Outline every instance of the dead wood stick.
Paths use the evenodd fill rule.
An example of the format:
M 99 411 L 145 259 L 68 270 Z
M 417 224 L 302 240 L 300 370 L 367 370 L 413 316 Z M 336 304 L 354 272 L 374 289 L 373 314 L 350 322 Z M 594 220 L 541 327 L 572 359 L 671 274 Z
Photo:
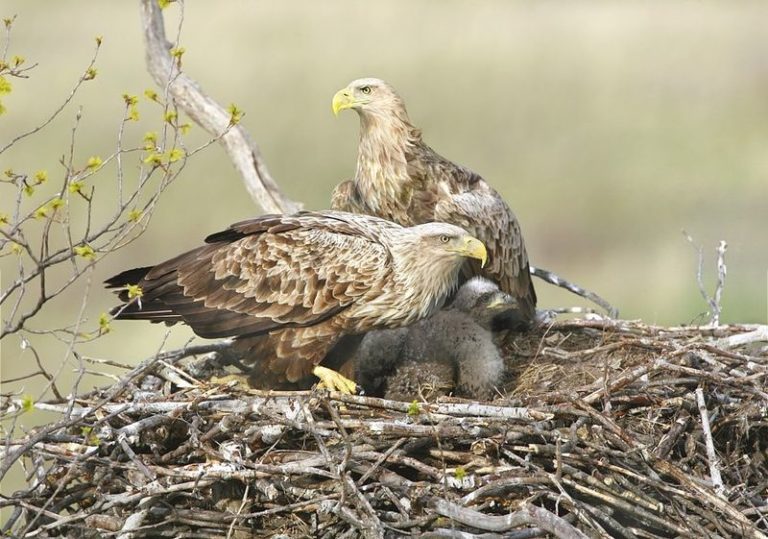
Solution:
M 737 334 L 721 338 L 714 343 L 716 347 L 729 349 L 756 342 L 763 342 L 768 341 L 768 325 L 761 325 L 755 329 L 746 333 Z
M 696 379 L 705 379 L 719 384 L 739 386 L 744 382 L 740 377 L 727 377 L 718 373 L 713 373 L 706 370 L 689 367 L 670 363 L 663 358 L 661 358 L 655 361 L 661 367 L 667 370 L 692 377 Z
M 41 536 L 45 537 L 51 537 L 45 533 L 50 530 L 59 530 L 70 524 L 81 521 L 91 514 L 97 514 L 103 512 L 103 508 L 100 502 L 89 508 L 88 512 L 82 511 L 77 513 L 64 516 L 52 513 L 54 520 L 57 516 L 59 518 L 53 522 L 44 524 L 29 532 L 24 534 L 24 538 Z M 37 513 L 44 509 L 32 506 L 28 507 Z
M 189 466 L 183 469 L 176 468 L 169 469 L 151 465 L 150 469 L 158 475 L 188 479 L 234 479 L 246 482 L 261 478 L 277 475 L 299 475 L 303 474 L 320 476 L 330 479 L 339 479 L 336 475 L 323 469 L 308 465 L 301 461 L 281 465 L 249 464 L 248 469 L 236 468 L 229 464 Z M 324 462 L 321 456 L 320 461 Z
M 137 503 L 144 498 L 150 496 L 157 497 L 173 493 L 187 491 L 191 491 L 209 486 L 216 481 L 213 479 L 201 479 L 196 477 L 194 480 L 180 483 L 177 483 L 164 488 L 154 488 L 149 492 L 145 490 L 119 494 L 108 494 L 103 497 L 106 501 L 101 510 L 102 514 L 114 507 L 127 505 Z
M 388 527 L 397 530 L 403 530 L 411 528 L 422 528 L 431 525 L 435 520 L 439 518 L 437 514 L 428 514 L 425 516 L 387 523 Z
M 686 239 L 697 252 L 698 259 L 696 277 L 698 288 L 703 298 L 710 308 L 710 325 L 715 326 L 720 326 L 721 304 L 721 299 L 726 273 L 726 267 L 724 259 L 725 253 L 727 249 L 727 242 L 720 240 L 717 250 L 718 257 L 717 260 L 718 278 L 714 295 L 710 297 L 704 286 L 702 275 L 703 273 L 703 250 L 701 245 L 697 245 L 691 236 L 684 229 L 682 232 Z
M 436 435 L 447 437 L 473 436 L 481 436 L 485 429 L 480 426 L 471 424 L 467 421 L 448 423 L 448 421 L 443 421 L 436 425 L 429 425 L 402 423 L 398 420 L 374 420 L 344 419 L 341 424 L 346 428 L 365 432 L 373 436 L 392 436 L 401 437 L 405 436 L 418 437 L 430 437 Z M 319 428 L 330 428 L 334 426 L 334 422 L 318 422 Z M 504 425 L 499 425 L 500 429 Z
M 239 518 L 258 518 L 286 512 L 293 512 L 295 510 L 318 505 L 324 501 L 336 499 L 340 496 L 338 493 L 334 493 L 315 497 L 313 499 L 301 501 L 286 505 L 251 513 L 243 513 L 236 517 Z
M 613 380 L 606 386 L 604 378 L 602 377 L 592 385 L 595 386 L 603 386 L 583 398 L 583 401 L 591 405 L 600 399 L 605 394 L 613 392 L 630 384 L 639 378 L 647 374 L 653 369 L 657 367 L 655 361 L 653 365 L 641 365 L 630 370 Z
M 345 419 L 339 424 L 345 428 L 362 430 L 374 435 L 417 436 L 431 436 L 435 434 L 435 427 L 443 436 L 460 436 L 473 432 L 480 436 L 485 426 L 485 420 L 498 419 L 521 418 L 520 410 L 524 410 L 524 415 L 535 416 L 539 418 L 552 418 L 552 414 L 531 410 L 467 404 L 441 404 L 433 406 L 440 411 L 450 411 L 452 415 L 463 415 L 460 411 L 486 413 L 475 418 L 476 422 L 467 421 L 471 417 L 463 417 L 459 423 L 457 418 L 447 418 L 440 421 L 438 426 L 403 423 L 397 420 L 378 420 Z M 295 427 L 298 423 L 294 420 L 286 419 L 295 415 L 297 403 L 295 397 L 252 397 L 246 399 L 204 400 L 197 402 L 189 401 L 107 404 L 99 407 L 108 413 L 117 412 L 128 414 L 161 414 L 188 409 L 192 404 L 200 411 L 213 411 L 223 413 L 256 414 L 265 415 L 273 419 L 283 418 Z M 331 421 L 315 422 L 319 434 L 327 435 L 338 427 L 336 423 Z M 43 410 L 65 412 L 66 406 L 35 403 L 36 407 Z M 73 417 L 82 417 L 88 415 L 94 410 L 90 407 L 73 408 L 72 413 Z
M 418 539 L 506 539 L 511 538 L 516 539 L 520 539 L 520 536 L 516 535 L 504 535 L 504 536 L 494 533 L 489 533 L 475 534 L 458 530 L 454 530 L 445 528 L 437 528 L 435 529 L 418 535 Z M 530 538 L 539 536 L 543 536 L 546 532 L 538 530 L 539 534 L 535 535 L 526 535 L 525 538 Z
M 712 493 L 708 487 L 703 486 L 691 478 L 689 473 L 684 471 L 677 466 L 666 460 L 657 460 L 652 462 L 653 468 L 659 473 L 670 476 L 687 488 L 696 493 L 700 498 L 700 500 L 712 506 L 724 514 L 728 519 L 732 520 L 732 527 L 738 527 L 743 537 L 750 539 L 768 539 L 768 536 L 756 528 L 754 523 L 748 520 L 740 511 L 727 501 Z
M 670 429 L 662 438 L 655 450 L 653 452 L 657 458 L 666 458 L 672 450 L 683 432 L 687 429 L 691 419 L 690 415 L 685 409 L 681 410 L 680 415 Z
M 307 431 L 313 436 L 330 472 L 336 475 L 337 479 L 340 472 L 338 467 L 334 465 L 335 463 L 322 437 L 318 432 L 314 418 L 306 402 L 301 402 L 301 409 L 307 424 Z
M 551 480 L 544 474 L 536 474 L 531 476 L 517 477 L 510 477 L 497 480 L 482 486 L 461 499 L 462 505 L 468 505 L 475 502 L 484 497 L 489 496 L 499 496 L 503 495 L 508 491 L 520 487 L 527 487 L 539 485 L 549 485 Z
M 632 516 L 638 520 L 647 524 L 653 524 L 667 530 L 671 530 L 682 536 L 686 536 L 686 530 L 668 519 L 654 514 L 613 494 L 600 490 L 596 490 L 583 485 L 577 481 L 568 477 L 564 477 L 562 481 L 565 485 L 581 493 L 601 500 L 607 504 L 623 511 Z
M 604 309 L 610 318 L 614 319 L 619 317 L 619 311 L 603 298 L 596 294 L 564 279 L 551 271 L 539 267 L 529 266 L 530 273 L 546 282 L 565 289 L 594 303 Z
M 593 488 L 604 492 L 631 505 L 640 506 L 646 510 L 655 513 L 663 513 L 663 504 L 657 500 L 649 499 L 643 495 L 639 495 L 620 485 L 611 487 L 614 483 L 609 484 L 601 481 L 590 475 L 568 464 L 564 464 L 562 469 L 575 480 L 579 481 Z
M 414 486 L 414 482 L 391 470 L 383 467 L 374 470 L 371 466 L 365 463 L 351 462 L 350 469 L 357 473 L 365 473 L 370 471 L 372 475 L 376 478 L 378 484 L 388 488 L 394 489 L 400 492 L 407 492 Z
M 407 466 L 435 480 L 439 480 L 443 478 L 443 473 L 439 470 L 415 458 L 400 454 L 398 452 L 394 452 L 387 457 L 390 462 Z M 378 462 L 382 455 L 374 451 L 354 451 L 354 457 Z
M 63 517 L 57 513 L 48 510 L 29 503 L 22 499 L 14 500 L 16 505 L 33 513 L 40 514 L 55 521 L 51 523 L 56 525 L 63 522 L 65 523 L 72 520 L 72 516 L 67 516 Z M 41 533 L 35 530 L 24 536 L 29 537 Z
M 648 477 L 622 467 L 605 462 L 596 463 L 589 455 L 576 455 L 570 454 L 565 458 L 574 465 L 578 465 L 582 467 L 581 469 L 592 469 L 597 466 L 603 469 L 613 472 L 642 484 L 644 484 L 678 497 L 684 497 L 688 496 L 695 500 L 695 497 L 671 483 L 666 483 L 657 478 Z
M 601 345 L 587 349 L 575 351 L 566 351 L 556 347 L 543 347 L 540 353 L 559 358 L 568 359 L 573 359 L 589 357 L 599 353 L 607 353 L 624 347 L 637 346 L 650 347 L 647 338 L 634 338 L 632 339 L 626 339 Z
M 238 521 L 245 517 L 242 517 L 242 513 L 250 497 L 250 484 L 246 484 L 245 488 L 243 490 L 243 495 L 241 499 L 241 502 L 236 513 L 232 516 L 230 525 L 227 530 L 227 534 L 226 539 L 230 539 L 232 537 L 236 530 L 235 528 Z M 218 514 L 214 513 L 217 518 Z
M 174 421 L 169 415 L 162 414 L 148 417 L 135 422 L 120 428 L 118 431 L 118 436 L 122 436 L 128 439 L 131 443 L 135 443 L 137 436 L 145 430 L 157 427 L 163 424 Z
M 117 535 L 117 539 L 133 539 L 134 535 L 134 531 L 141 527 L 149 511 L 145 509 L 132 514 L 126 518 L 124 524 L 121 529 L 119 535 Z
M 366 524 L 365 536 L 376 538 L 384 536 L 384 527 L 379 517 L 364 494 L 362 493 L 348 473 L 343 472 L 343 484 L 353 495 L 361 511 L 367 515 Z
M 7 472 L 13 464 L 19 458 L 30 448 L 42 440 L 51 433 L 64 430 L 80 422 L 84 414 L 78 413 L 86 409 L 88 414 L 105 406 L 123 392 L 133 380 L 153 369 L 159 361 L 167 361 L 171 362 L 193 354 L 198 351 L 216 349 L 222 347 L 221 342 L 195 347 L 189 347 L 165 353 L 160 353 L 143 361 L 131 371 L 123 376 L 121 382 L 111 388 L 91 407 L 70 409 L 68 405 L 63 405 L 58 408 L 53 405 L 47 405 L 43 403 L 35 403 L 35 407 L 39 409 L 47 409 L 64 413 L 66 417 L 41 429 L 24 440 L 19 448 L 14 451 L 3 451 L 3 458 L 0 462 L 0 480 L 2 480 Z M 121 409 L 126 405 L 112 405 L 115 410 Z
M 378 457 L 371 468 L 363 474 L 357 482 L 360 485 L 364 485 L 368 479 L 395 451 L 399 449 L 406 440 L 406 438 L 400 438 L 382 454 Z
M 719 496 L 723 496 L 725 491 L 719 467 L 719 459 L 716 453 L 711 431 L 708 410 L 705 402 L 702 388 L 698 387 L 695 392 L 698 409 L 702 420 L 702 427 L 710 473 L 711 480 L 716 492 Z
M 503 516 L 495 516 L 487 515 L 475 510 L 469 509 L 443 499 L 433 499 L 433 507 L 437 513 L 466 525 L 483 530 L 497 532 L 504 532 L 516 527 L 531 525 L 539 527 L 561 539 L 588 539 L 585 535 L 560 517 L 542 508 L 526 503 L 521 504 L 521 509 L 513 513 Z
M 696 336 L 722 338 L 738 332 L 746 332 L 758 329 L 762 325 L 756 324 L 733 324 L 714 327 L 710 325 L 688 326 L 674 326 L 668 327 L 646 324 L 639 320 L 622 320 L 604 319 L 600 320 L 586 319 L 568 319 L 556 321 L 552 324 L 552 329 L 563 330 L 573 328 L 589 328 L 604 331 L 613 331 L 625 334 L 653 336 Z
M 362 533 L 365 533 L 367 527 L 350 509 L 345 506 L 338 505 L 334 508 L 333 512 L 343 520 L 357 529 Z
M 118 412 L 126 414 L 156 414 L 167 413 L 187 409 L 192 406 L 203 411 L 223 412 L 244 414 L 249 413 L 278 413 L 288 417 L 294 417 L 302 395 L 285 397 L 254 397 L 239 399 L 219 398 L 215 395 L 209 395 L 209 399 L 196 402 L 192 400 L 147 402 L 111 403 L 98 407 L 108 413 Z M 47 411 L 66 412 L 68 406 L 43 403 L 35 403 L 36 408 Z M 72 416 L 87 416 L 95 410 L 91 406 L 72 409 Z
M 584 522 L 589 522 L 591 526 L 597 528 L 602 537 L 613 539 L 638 539 L 638 535 L 629 531 L 626 527 L 619 523 L 612 515 L 613 508 L 598 505 L 584 504 L 579 504 L 579 508 L 586 517 L 581 519 Z M 604 529 L 606 524 L 612 530 L 609 536 Z
M 179 64 L 170 53 L 171 44 L 166 39 L 162 12 L 156 0 L 141 0 L 141 14 L 145 40 L 147 69 L 159 87 L 167 91 L 177 105 L 199 125 L 214 137 L 219 137 L 233 164 L 240 174 L 251 197 L 264 211 L 275 213 L 292 213 L 302 208 L 285 196 L 269 172 L 258 147 L 243 126 L 232 121 L 232 115 L 205 93 L 193 79 L 180 71 Z
M 727 270 L 725 262 L 725 253 L 727 249 L 727 244 L 725 241 L 721 240 L 718 245 L 717 252 L 717 283 L 713 299 L 713 303 L 716 307 L 717 316 L 713 316 L 712 325 L 716 326 L 720 324 L 720 317 L 722 309 L 721 304 L 721 298 L 724 287 Z
M 637 450 L 640 446 L 635 439 L 626 432 L 609 417 L 598 412 L 581 401 L 574 402 L 576 407 L 587 414 L 591 419 L 607 428 L 607 432 L 611 432 L 617 437 L 616 442 L 621 445 L 620 451 L 627 451 Z
M 490 405 L 475 403 L 419 403 L 420 411 L 426 413 L 447 415 L 484 417 L 505 419 L 536 420 L 550 420 L 554 415 L 528 408 Z M 330 392 L 330 400 L 376 408 L 388 409 L 408 413 L 411 408 L 411 403 L 357 395 L 351 395 L 334 392 Z
M 125 454 L 136 466 L 139 471 L 151 482 L 157 479 L 156 475 L 149 470 L 146 466 L 138 457 L 128 443 L 125 435 L 119 435 L 118 438 L 120 445 Z

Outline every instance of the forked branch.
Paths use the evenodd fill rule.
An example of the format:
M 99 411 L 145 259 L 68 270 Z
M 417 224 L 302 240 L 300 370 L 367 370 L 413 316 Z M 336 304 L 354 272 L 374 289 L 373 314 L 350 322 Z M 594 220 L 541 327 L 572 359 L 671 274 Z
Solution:
M 179 107 L 199 125 L 214 137 L 218 137 L 236 168 L 240 174 L 251 197 L 264 211 L 275 213 L 293 213 L 301 208 L 300 204 L 287 198 L 269 172 L 263 159 L 259 148 L 242 125 L 232 125 L 232 115 L 205 93 L 193 79 L 181 71 L 178 63 L 170 53 L 171 45 L 166 38 L 163 15 L 156 0 L 141 0 L 141 14 L 145 40 L 147 68 L 155 81 Z

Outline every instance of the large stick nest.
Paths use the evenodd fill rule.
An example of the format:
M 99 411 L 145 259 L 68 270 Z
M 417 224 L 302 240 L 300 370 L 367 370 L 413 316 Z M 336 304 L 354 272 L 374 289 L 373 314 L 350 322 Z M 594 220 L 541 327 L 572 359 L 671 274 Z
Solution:
M 23 537 L 403 537 L 768 537 L 768 355 L 766 327 L 660 328 L 626 322 L 566 321 L 525 336 L 509 336 L 504 343 L 510 374 L 505 394 L 490 404 L 451 399 L 417 404 L 323 392 L 259 392 L 198 380 L 200 358 L 178 359 L 190 352 L 153 358 L 125 376 L 119 385 L 63 404 L 37 406 L 64 412 L 62 421 L 41 428 L 8 446 L 5 454 L 22 453 L 30 487 L 1 502 L 14 510 L 3 531 Z

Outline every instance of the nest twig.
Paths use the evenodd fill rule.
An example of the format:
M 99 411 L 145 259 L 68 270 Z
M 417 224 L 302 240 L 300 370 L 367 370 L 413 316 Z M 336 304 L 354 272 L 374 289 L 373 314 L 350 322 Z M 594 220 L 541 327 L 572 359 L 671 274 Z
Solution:
M 65 420 L 6 444 L 5 455 L 21 449 L 29 486 L 0 501 L 13 510 L 2 531 L 18 537 L 401 537 L 704 537 L 768 538 L 768 395 L 765 390 L 768 367 L 764 327 L 742 326 L 659 328 L 630 321 L 564 321 L 527 336 L 510 336 L 504 344 L 511 378 L 492 404 L 446 399 L 436 403 L 409 403 L 323 392 L 262 392 L 194 380 L 194 365 L 177 353 L 143 365 L 119 388 L 85 395 L 70 403 L 37 403 L 40 408 L 63 413 Z

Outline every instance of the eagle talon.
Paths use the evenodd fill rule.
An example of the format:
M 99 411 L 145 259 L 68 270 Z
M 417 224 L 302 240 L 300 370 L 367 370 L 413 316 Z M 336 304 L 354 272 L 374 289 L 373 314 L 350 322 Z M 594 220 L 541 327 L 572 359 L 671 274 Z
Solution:
M 322 366 L 317 366 L 312 370 L 313 374 L 319 378 L 318 388 L 324 388 L 341 392 L 347 394 L 358 394 L 359 390 L 358 386 L 354 381 L 347 378 L 337 372 Z

